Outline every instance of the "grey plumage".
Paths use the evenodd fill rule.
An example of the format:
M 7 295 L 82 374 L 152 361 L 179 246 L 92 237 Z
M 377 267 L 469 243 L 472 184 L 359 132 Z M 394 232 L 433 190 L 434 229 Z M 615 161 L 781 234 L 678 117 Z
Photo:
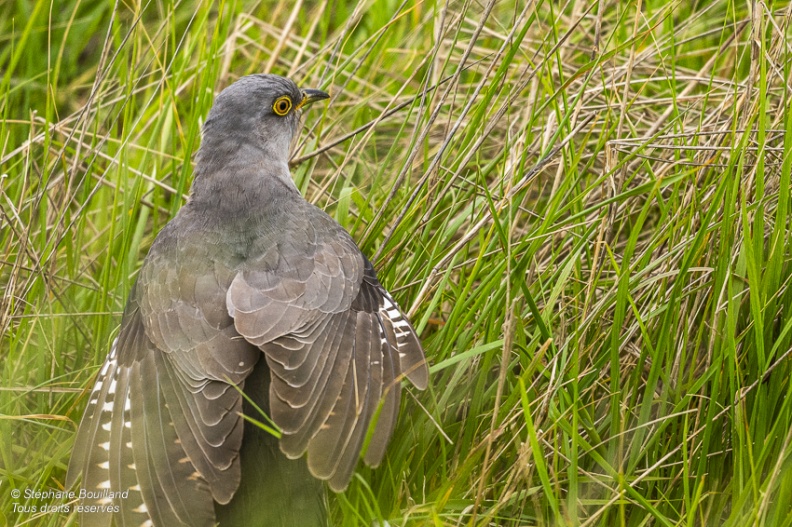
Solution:
M 85 490 L 105 489 L 128 494 L 87 500 L 85 505 L 118 507 L 116 512 L 83 514 L 82 525 L 208 525 L 258 521 L 263 525 L 294 525 L 297 513 L 303 526 L 323 524 L 326 504 L 318 477 L 338 492 L 348 486 L 368 428 L 381 406 L 364 461 L 373 466 L 380 464 L 398 414 L 401 378 L 406 377 L 421 390 L 427 386 L 428 374 L 419 340 L 392 298 L 379 283 L 372 266 L 345 231 L 325 213 L 303 200 L 291 180 L 288 167 L 289 145 L 297 128 L 300 106 L 327 96 L 319 91 L 301 90 L 290 80 L 266 74 L 243 78 L 220 94 L 206 121 L 191 198 L 155 240 L 128 299 L 119 336 L 101 369 L 78 432 L 67 478 L 70 487 L 81 472 Z M 240 417 L 253 411 L 240 389 L 266 410 L 283 433 L 276 453 L 276 440 Z M 278 100 L 289 97 L 289 112 L 278 116 Z

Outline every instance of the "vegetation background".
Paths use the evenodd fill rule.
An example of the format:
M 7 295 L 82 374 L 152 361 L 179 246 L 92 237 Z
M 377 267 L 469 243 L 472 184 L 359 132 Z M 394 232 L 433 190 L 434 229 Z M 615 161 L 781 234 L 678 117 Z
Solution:
M 381 279 L 413 317 L 433 366 L 430 390 L 409 393 L 386 460 L 378 470 L 360 468 L 348 491 L 331 499 L 334 525 L 370 527 L 375 519 L 397 526 L 792 526 L 792 238 L 790 221 L 792 8 L 786 1 L 534 0 L 184 1 L 10 0 L 0 3 L 0 226 L 0 525 L 76 525 L 75 514 L 20 512 L 19 507 L 59 506 L 60 500 L 13 498 L 14 489 L 61 490 L 76 426 L 142 259 L 155 236 L 186 198 L 203 120 L 217 91 L 244 74 L 272 71 L 333 93 L 331 103 L 311 109 L 293 159 L 296 185 L 351 232 L 379 269 Z

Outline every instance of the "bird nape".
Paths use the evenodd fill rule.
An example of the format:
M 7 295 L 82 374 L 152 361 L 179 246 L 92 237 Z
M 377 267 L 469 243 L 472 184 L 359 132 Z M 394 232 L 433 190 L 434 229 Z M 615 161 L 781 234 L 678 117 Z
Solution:
M 82 473 L 80 509 L 82 526 L 225 526 L 250 525 L 314 527 L 328 524 L 323 480 L 336 492 L 346 489 L 361 453 L 366 464 L 378 466 L 395 426 L 400 403 L 400 382 L 405 377 L 421 390 L 428 385 L 428 372 L 420 342 L 406 317 L 378 280 L 372 266 L 345 230 L 326 214 L 303 199 L 291 179 L 288 165 L 290 144 L 298 128 L 300 110 L 329 96 L 320 90 L 299 89 L 292 81 L 271 74 L 244 77 L 218 95 L 205 123 L 190 200 L 156 237 L 129 296 L 118 336 L 100 370 L 77 434 L 66 482 L 70 488 Z M 263 409 L 282 432 L 279 439 L 242 416 L 263 420 L 256 407 Z M 361 452 L 368 428 L 374 424 L 366 450 Z

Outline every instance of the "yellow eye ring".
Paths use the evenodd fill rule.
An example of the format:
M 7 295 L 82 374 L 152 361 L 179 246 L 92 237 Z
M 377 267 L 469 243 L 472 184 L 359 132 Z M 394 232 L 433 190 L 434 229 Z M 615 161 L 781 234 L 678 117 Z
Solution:
M 279 116 L 284 116 L 288 114 L 291 110 L 293 105 L 291 98 L 285 95 L 276 99 L 273 104 L 272 109 L 275 114 Z

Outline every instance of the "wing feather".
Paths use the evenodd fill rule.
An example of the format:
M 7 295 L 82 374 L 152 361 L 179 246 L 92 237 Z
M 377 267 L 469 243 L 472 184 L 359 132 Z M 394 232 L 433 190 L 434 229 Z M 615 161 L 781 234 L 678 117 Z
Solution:
M 209 258 L 200 258 L 188 264 L 174 253 L 176 244 L 165 236 L 165 241 L 157 240 L 131 293 L 118 339 L 99 374 L 77 436 L 68 479 L 70 486 L 81 472 L 85 489 L 106 488 L 114 491 L 129 490 L 128 497 L 112 502 L 120 507 L 117 514 L 82 514 L 82 524 L 90 526 L 127 525 L 141 526 L 149 521 L 158 526 L 183 525 L 215 525 L 214 502 L 229 503 L 240 482 L 239 454 L 243 430 L 241 395 L 233 385 L 241 387 L 261 356 L 262 352 L 238 336 L 225 305 L 225 294 L 234 275 Z M 106 502 L 101 497 L 85 505 L 99 505 Z
M 422 390 L 428 384 L 428 374 L 422 348 L 414 330 L 393 299 L 378 282 L 373 267 L 346 235 L 336 231 L 323 237 L 320 231 L 301 254 L 296 244 L 279 245 L 278 265 L 256 268 L 255 261 L 233 279 L 227 295 L 228 308 L 236 329 L 243 337 L 263 350 L 272 378 L 270 389 L 270 415 L 282 431 L 281 449 L 288 457 L 295 458 L 307 452 L 308 466 L 313 474 L 328 481 L 333 490 L 342 490 L 348 483 L 364 442 L 366 430 L 380 412 L 364 461 L 379 465 L 394 427 L 400 400 L 400 378 L 405 377 Z
M 148 511 L 155 525 L 214 526 L 214 512 L 210 489 L 206 481 L 195 469 L 186 453 L 177 434 L 162 390 L 151 388 L 162 383 L 170 382 L 161 370 L 162 355 L 155 352 L 133 365 L 131 398 L 132 418 L 132 428 L 140 431 L 143 437 L 133 441 L 133 455 L 138 471 L 143 470 L 142 476 L 147 485 L 142 485 L 144 500 L 143 510 Z
M 304 453 L 308 442 L 328 417 L 342 389 L 352 354 L 354 323 L 352 313 L 337 314 L 338 321 L 337 330 L 333 333 L 328 332 L 324 348 L 312 347 L 312 353 L 327 356 L 323 369 L 312 376 L 312 382 L 308 382 L 302 387 L 293 389 L 283 379 L 274 365 L 268 361 L 273 376 L 270 391 L 270 401 L 272 418 L 285 433 L 280 446 L 289 457 L 298 457 Z M 295 404 L 290 404 L 289 396 L 294 397 Z

